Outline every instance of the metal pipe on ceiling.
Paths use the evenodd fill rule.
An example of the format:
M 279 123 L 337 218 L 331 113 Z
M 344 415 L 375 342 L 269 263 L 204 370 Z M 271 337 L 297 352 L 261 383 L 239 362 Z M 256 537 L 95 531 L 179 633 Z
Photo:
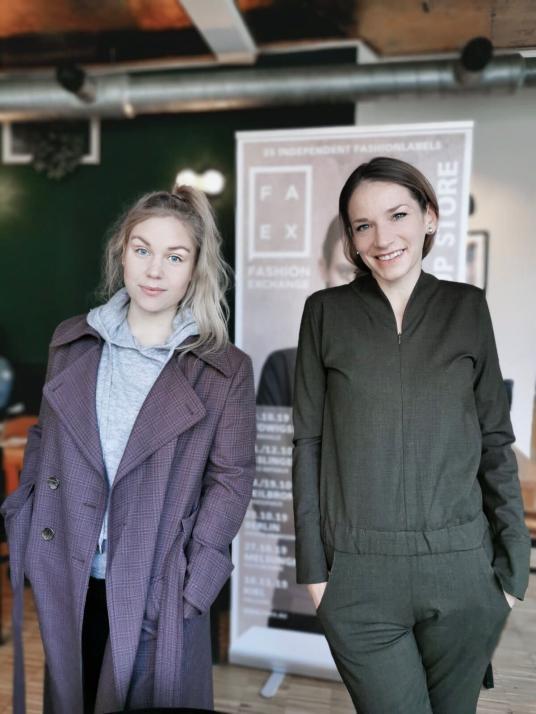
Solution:
M 91 77 L 95 91 L 94 102 L 82 102 L 50 78 L 5 78 L 0 81 L 0 120 L 15 121 L 55 118 L 87 118 L 95 115 L 104 118 L 127 118 L 140 114 L 185 112 L 236 109 L 276 105 L 286 105 L 327 102 L 352 102 L 388 96 L 458 93 L 495 90 L 512 91 L 536 85 L 536 58 L 525 58 L 518 54 L 497 56 L 470 84 L 460 81 L 457 61 L 453 59 L 353 65 L 258 69 L 254 68 L 188 72 L 184 71 L 108 75 Z

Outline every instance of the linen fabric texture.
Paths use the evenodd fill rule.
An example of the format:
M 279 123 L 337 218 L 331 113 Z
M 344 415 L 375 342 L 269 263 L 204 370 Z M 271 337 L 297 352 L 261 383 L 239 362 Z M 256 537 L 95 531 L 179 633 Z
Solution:
M 140 410 L 110 490 L 105 472 L 95 406 L 97 375 L 103 342 L 82 315 L 62 323 L 53 336 L 39 422 L 30 432 L 19 489 L 2 504 L 9 539 L 12 584 L 14 588 L 15 714 L 25 711 L 21 630 L 24 575 L 31 581 L 46 658 L 44 714 L 71 714 L 82 710 L 81 640 L 83 617 L 90 571 L 106 508 L 109 501 L 106 586 L 110 630 L 97 697 L 96 714 L 136 706 L 213 708 L 208 610 L 233 569 L 228 548 L 242 521 L 250 498 L 254 472 L 255 400 L 251 360 L 232 345 L 210 356 L 196 352 L 174 357 L 165 365 Z M 48 481 L 52 476 L 60 482 L 53 489 Z

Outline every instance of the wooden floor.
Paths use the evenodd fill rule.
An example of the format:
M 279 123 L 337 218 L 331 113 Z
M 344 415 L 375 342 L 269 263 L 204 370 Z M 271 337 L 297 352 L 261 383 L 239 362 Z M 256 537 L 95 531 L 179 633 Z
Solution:
M 260 714 L 326 714 L 334 712 L 344 714 L 353 712 L 349 698 L 342 685 L 315 679 L 292 676 L 286 677 L 277 695 L 269 700 L 260 697 L 259 692 L 267 677 L 268 672 L 229 665 L 220 665 L 214 668 L 216 707 L 219 711 L 230 713 L 254 712 Z M 524 603 L 515 607 L 494 658 L 496 689 L 482 692 L 477 714 L 536 714 L 536 575 L 532 575 L 527 598 Z M 26 591 L 25 639 L 27 683 L 27 714 L 41 714 L 43 659 L 37 622 L 30 592 Z M 11 714 L 12 647 L 10 643 L 0 647 L 0 714 Z M 8 598 L 4 602 L 4 622 L 9 625 Z

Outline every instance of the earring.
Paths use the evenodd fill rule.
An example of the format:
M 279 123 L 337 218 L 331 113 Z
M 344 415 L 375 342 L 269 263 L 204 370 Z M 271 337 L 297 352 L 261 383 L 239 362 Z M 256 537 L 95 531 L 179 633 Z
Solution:
M 429 234 L 433 233 L 433 228 L 432 224 L 429 224 L 427 228 L 427 233 L 429 233 Z

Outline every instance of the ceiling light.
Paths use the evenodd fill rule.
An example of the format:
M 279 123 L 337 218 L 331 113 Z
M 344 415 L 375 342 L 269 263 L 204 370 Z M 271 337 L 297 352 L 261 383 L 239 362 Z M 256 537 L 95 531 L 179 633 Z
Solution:
M 220 171 L 213 169 L 209 169 L 202 174 L 197 173 L 191 169 L 183 169 L 177 175 L 175 181 L 176 185 L 188 185 L 200 190 L 209 195 L 217 195 L 221 193 L 225 186 L 225 179 L 223 175 Z

